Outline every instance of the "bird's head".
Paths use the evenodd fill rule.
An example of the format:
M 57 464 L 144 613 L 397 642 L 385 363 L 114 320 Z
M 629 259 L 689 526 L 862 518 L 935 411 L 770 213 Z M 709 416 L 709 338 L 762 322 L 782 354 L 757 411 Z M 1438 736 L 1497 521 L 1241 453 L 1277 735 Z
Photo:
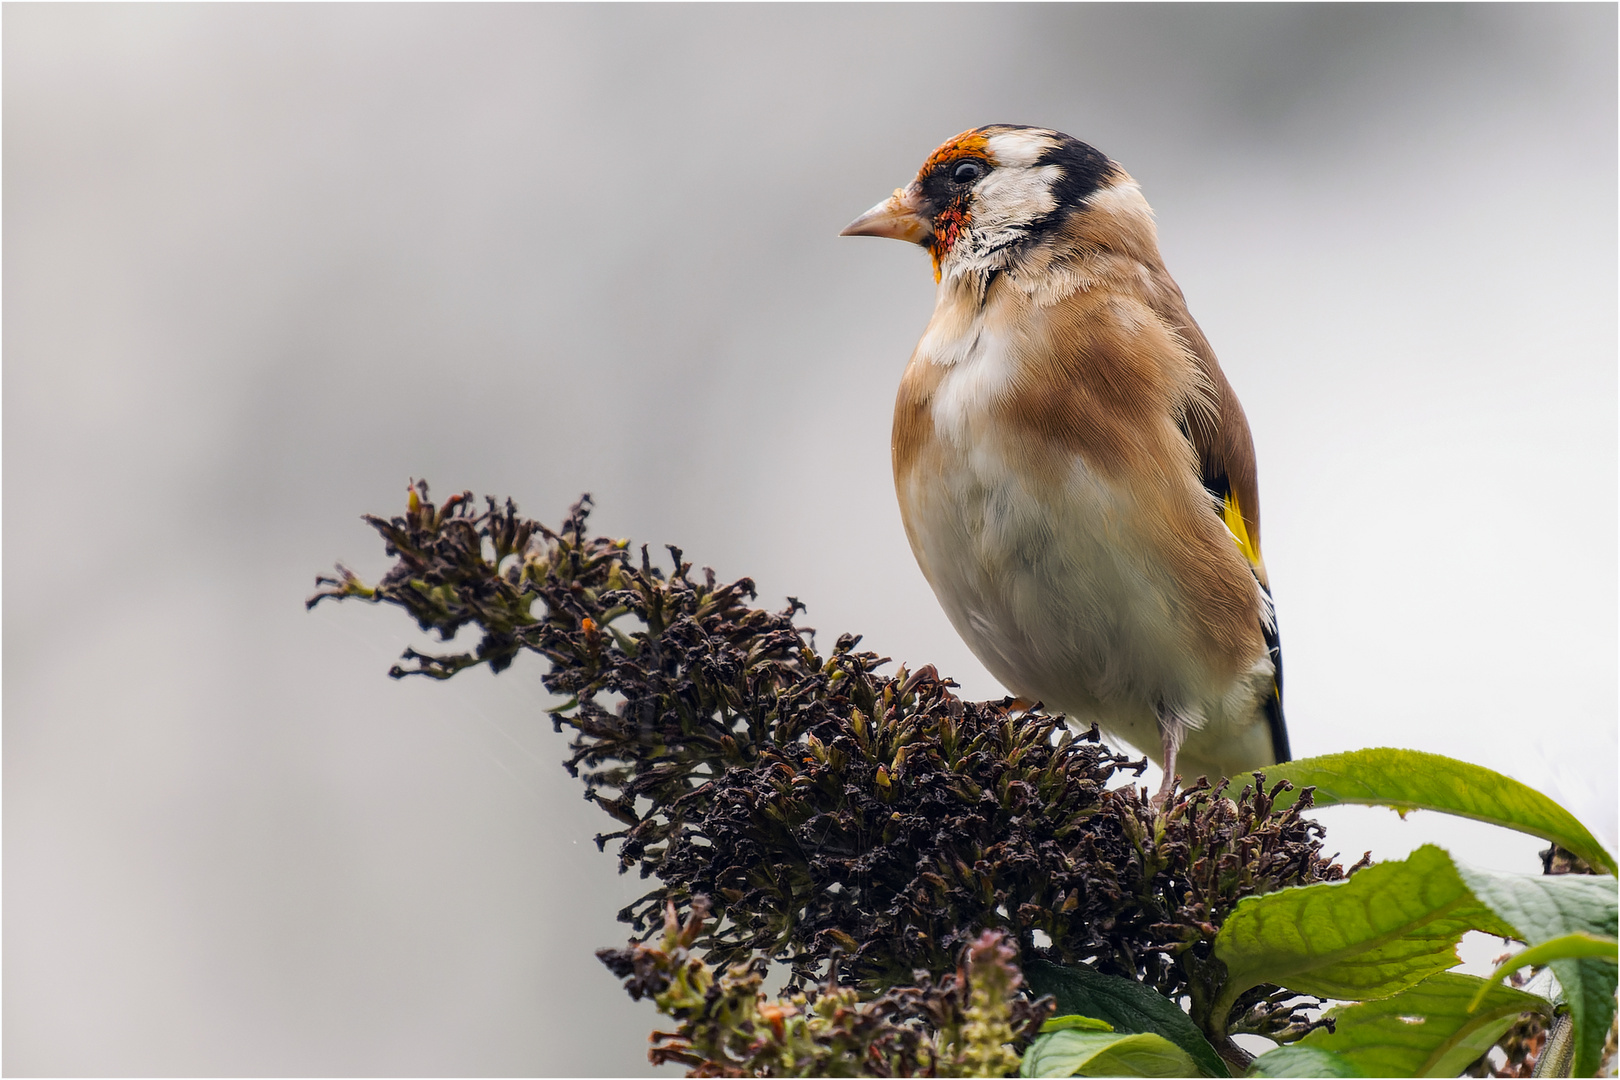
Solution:
M 1008 125 L 993 125 L 967 131 L 945 142 L 928 157 L 913 182 L 853 221 L 840 235 L 879 236 L 911 241 L 927 248 L 933 259 L 936 279 L 965 272 L 989 272 L 1012 267 L 1027 250 L 1056 235 L 1071 215 L 1082 210 L 1091 195 L 1127 176 L 1101 152 L 1067 135 L 1048 129 Z

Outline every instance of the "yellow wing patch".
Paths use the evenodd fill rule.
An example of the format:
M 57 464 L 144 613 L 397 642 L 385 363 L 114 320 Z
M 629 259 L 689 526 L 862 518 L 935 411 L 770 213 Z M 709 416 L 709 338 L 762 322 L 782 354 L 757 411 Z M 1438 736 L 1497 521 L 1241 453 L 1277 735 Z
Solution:
M 1258 567 L 1261 563 L 1259 551 L 1250 539 L 1239 504 L 1234 494 L 1229 492 L 1223 498 L 1223 520 L 1242 553 L 1252 566 Z

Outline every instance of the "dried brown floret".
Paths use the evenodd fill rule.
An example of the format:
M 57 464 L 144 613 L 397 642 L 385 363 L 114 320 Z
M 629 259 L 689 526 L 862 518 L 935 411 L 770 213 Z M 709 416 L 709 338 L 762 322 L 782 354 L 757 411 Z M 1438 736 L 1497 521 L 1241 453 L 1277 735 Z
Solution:
M 1345 871 L 1321 854 L 1321 827 L 1301 816 L 1310 794 L 1278 811 L 1271 792 L 1194 786 L 1156 810 L 1132 779 L 1145 768 L 1054 717 L 1001 702 L 964 702 L 932 667 L 882 673 L 887 663 L 846 633 L 823 656 L 795 601 L 775 612 L 754 608 L 751 580 L 720 584 L 710 570 L 695 576 L 676 547 L 667 574 L 626 542 L 587 536 L 588 497 L 556 532 L 518 515 L 513 504 L 458 495 L 436 508 L 418 483 L 402 518 L 368 517 L 399 561 L 373 590 L 342 569 L 312 598 L 353 597 L 399 605 L 445 641 L 470 623 L 485 632 L 475 652 L 436 656 L 410 650 L 390 674 L 445 678 L 479 663 L 500 671 L 525 649 L 547 658 L 546 688 L 566 699 L 550 715 L 573 733 L 567 767 L 621 827 L 597 839 L 657 886 L 620 913 L 644 941 L 658 932 L 670 910 L 689 927 L 701 896 L 715 916 L 687 946 L 706 964 L 730 972 L 771 958 L 791 964 L 793 990 L 836 983 L 872 994 L 945 977 L 986 930 L 1003 933 L 1019 953 L 1141 980 L 1173 999 L 1189 998 L 1195 1020 L 1225 974 L 1211 952 L 1215 932 L 1238 899 L 1288 886 L 1341 878 Z M 1238 1004 L 1245 1031 L 1296 1037 L 1310 1026 L 1299 1000 L 1259 986 Z M 657 991 L 631 966 L 631 993 Z
M 598 950 L 598 956 L 625 984 L 633 999 L 648 997 L 678 1024 L 675 1032 L 655 1032 L 649 1058 L 656 1064 L 675 1062 L 687 1065 L 692 1076 L 789 1076 L 974 1077 L 1009 1075 L 1019 1067 L 1019 1050 L 1032 1039 L 1051 1010 L 1050 998 L 1035 1003 L 1022 996 L 1016 950 L 998 933 L 988 931 L 964 948 L 956 970 L 939 981 L 919 971 L 916 985 L 894 988 L 865 1002 L 831 978 L 825 986 L 772 1000 L 762 991 L 764 967 L 760 962 L 734 964 L 720 973 L 692 952 L 704 929 L 708 904 L 700 897 L 683 923 L 667 905 L 662 939 L 656 947 L 636 942 L 621 950 Z

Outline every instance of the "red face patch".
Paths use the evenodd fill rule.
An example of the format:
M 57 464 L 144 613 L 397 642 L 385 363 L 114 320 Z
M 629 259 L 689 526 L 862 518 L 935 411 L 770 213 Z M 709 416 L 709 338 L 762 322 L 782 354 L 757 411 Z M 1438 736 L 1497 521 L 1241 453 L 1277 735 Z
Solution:
M 988 149 L 988 136 L 984 129 L 974 129 L 957 135 L 937 148 L 924 163 L 918 174 L 917 181 L 920 186 L 931 187 L 930 179 L 948 174 L 963 159 L 977 159 L 993 167 L 995 162 Z M 926 244 L 933 259 L 936 281 L 940 278 L 940 265 L 972 220 L 965 189 L 936 212 L 932 222 L 932 235 Z
M 966 196 L 953 201 L 934 216 L 933 234 L 928 243 L 928 247 L 934 259 L 937 279 L 939 262 L 947 255 L 971 220 L 971 214 L 966 204 Z

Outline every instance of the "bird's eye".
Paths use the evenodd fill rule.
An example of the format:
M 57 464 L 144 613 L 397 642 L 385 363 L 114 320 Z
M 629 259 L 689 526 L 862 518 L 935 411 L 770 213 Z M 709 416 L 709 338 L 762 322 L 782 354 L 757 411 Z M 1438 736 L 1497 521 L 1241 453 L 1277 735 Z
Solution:
M 952 171 L 952 181 L 958 184 L 969 184 L 973 183 L 983 176 L 985 171 L 981 163 L 971 160 L 965 160 L 958 163 Z

